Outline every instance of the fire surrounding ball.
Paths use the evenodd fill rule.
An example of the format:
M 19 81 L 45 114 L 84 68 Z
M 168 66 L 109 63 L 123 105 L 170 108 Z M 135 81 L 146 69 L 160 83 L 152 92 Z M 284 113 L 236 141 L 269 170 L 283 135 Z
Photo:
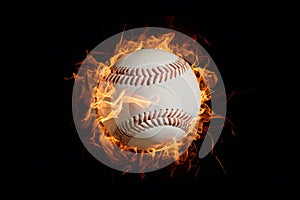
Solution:
M 198 173 L 197 156 L 202 159 L 212 150 L 221 133 L 224 123 L 224 117 L 226 113 L 226 98 L 224 86 L 218 70 L 213 61 L 205 50 L 195 39 L 174 30 L 155 27 L 142 27 L 121 32 L 103 41 L 87 54 L 86 58 L 81 62 L 77 73 L 72 73 L 75 80 L 72 95 L 72 111 L 76 130 L 82 142 L 90 154 L 102 163 L 114 169 L 127 173 L 144 173 L 158 170 L 173 163 L 170 171 L 172 175 L 177 166 L 186 166 L 188 171 L 193 167 Z M 199 148 L 197 140 L 202 144 Z M 205 134 L 209 132 L 209 138 Z
M 174 54 L 164 50 L 148 48 L 150 49 L 142 49 L 134 51 L 120 57 L 117 62 L 104 77 L 105 82 L 113 85 L 114 91 L 110 100 L 113 102 L 124 96 L 128 97 L 123 102 L 122 107 L 112 107 L 108 108 L 107 113 L 118 113 L 115 118 L 111 118 L 103 122 L 104 126 L 113 137 L 120 141 L 122 145 L 132 147 L 137 147 L 138 149 L 145 150 L 153 148 L 158 149 L 163 147 L 177 140 L 181 140 L 184 136 L 187 130 L 192 126 L 192 122 L 198 118 L 201 100 L 200 89 L 195 75 L 188 62 Z

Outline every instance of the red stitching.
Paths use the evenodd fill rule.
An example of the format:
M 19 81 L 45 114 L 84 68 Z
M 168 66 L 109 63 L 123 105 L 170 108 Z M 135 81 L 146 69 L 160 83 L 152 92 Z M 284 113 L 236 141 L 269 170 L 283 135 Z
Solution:
M 185 131 L 187 130 L 189 125 L 192 121 L 193 117 L 191 114 L 178 109 L 174 110 L 175 109 L 168 110 L 170 109 L 166 109 L 164 110 L 160 109 L 160 110 L 149 111 L 147 112 L 141 113 L 132 117 L 132 118 L 125 121 L 119 124 L 117 129 L 119 133 L 117 133 L 123 142 L 127 141 L 128 142 L 131 137 L 133 137 L 138 134 L 142 131 L 144 131 L 148 129 L 160 126 L 171 126 L 179 128 Z M 126 139 L 122 140 L 123 136 Z M 124 143 L 122 144 L 126 144 L 128 143 Z
M 175 62 L 164 65 L 159 66 L 149 69 L 140 68 L 136 69 L 126 66 L 113 66 L 110 74 L 106 77 L 104 77 L 105 80 L 114 84 L 118 84 L 116 83 L 123 84 L 133 85 L 137 86 L 140 82 L 140 85 L 148 85 L 152 84 L 161 83 L 162 81 L 166 81 L 173 78 L 183 74 L 186 73 L 189 67 L 188 63 L 179 57 Z

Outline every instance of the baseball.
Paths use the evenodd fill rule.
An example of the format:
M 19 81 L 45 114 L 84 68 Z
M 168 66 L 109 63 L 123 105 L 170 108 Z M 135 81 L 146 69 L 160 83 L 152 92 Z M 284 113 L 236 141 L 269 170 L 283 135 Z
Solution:
M 122 108 L 118 116 L 112 120 L 104 122 L 105 127 L 111 135 L 120 140 L 122 144 L 131 147 L 136 147 L 141 150 L 152 148 L 158 149 L 167 145 L 175 140 L 181 140 L 191 125 L 192 121 L 198 117 L 200 106 L 200 88 L 194 73 L 189 64 L 183 59 L 174 54 L 164 50 L 154 49 L 141 49 L 129 53 L 121 57 L 112 68 L 110 73 L 104 80 L 114 85 L 115 90 L 112 96 L 112 102 L 116 99 L 123 93 L 132 98 L 132 101 L 127 101 L 122 104 Z M 135 99 L 148 102 L 146 105 L 135 101 Z

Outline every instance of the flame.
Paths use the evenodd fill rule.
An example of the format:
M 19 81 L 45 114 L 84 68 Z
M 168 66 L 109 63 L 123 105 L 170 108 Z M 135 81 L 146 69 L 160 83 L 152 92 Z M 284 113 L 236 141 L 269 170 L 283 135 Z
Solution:
M 190 43 L 186 43 L 176 44 L 172 43 L 175 33 L 171 32 L 158 36 L 142 34 L 140 36 L 127 40 L 122 37 L 116 46 L 114 53 L 105 63 L 97 61 L 92 54 L 103 54 L 100 52 L 93 52 L 86 57 L 85 64 L 93 66 L 93 69 L 87 70 L 85 75 L 86 83 L 81 90 L 79 98 L 85 98 L 87 89 L 92 91 L 92 100 L 89 104 L 89 108 L 83 120 L 85 126 L 92 126 L 92 132 L 91 136 L 87 142 L 91 144 L 102 148 L 110 158 L 113 163 L 119 163 L 123 160 L 139 160 L 139 165 L 145 167 L 149 165 L 159 168 L 158 159 L 166 159 L 175 158 L 175 165 L 187 164 L 189 170 L 191 169 L 197 154 L 196 144 L 190 142 L 197 141 L 204 136 L 207 126 L 214 114 L 210 107 L 209 103 L 211 98 L 211 88 L 217 83 L 217 77 L 215 73 L 206 69 L 210 62 L 208 56 L 199 56 L 198 53 L 193 51 Z M 197 127 L 192 125 L 181 142 L 175 141 L 169 145 L 162 148 L 153 148 L 145 150 L 140 150 L 134 147 L 129 147 L 122 144 L 120 140 L 108 133 L 108 130 L 104 127 L 103 123 L 118 117 L 124 103 L 131 103 L 141 107 L 146 108 L 151 104 L 156 102 L 158 99 L 147 99 L 137 96 L 131 97 L 127 95 L 126 90 L 122 91 L 120 95 L 113 101 L 111 100 L 115 90 L 114 86 L 110 83 L 102 80 L 111 72 L 112 66 L 114 66 L 120 57 L 134 51 L 138 50 L 143 48 L 152 48 L 164 50 L 174 54 L 183 59 L 193 57 L 193 63 L 190 63 L 191 68 L 194 72 L 198 81 L 201 93 L 201 106 L 198 117 L 193 123 L 197 123 Z M 137 152 L 129 158 L 126 157 L 125 151 Z M 191 144 L 185 152 L 181 153 L 180 149 L 184 149 L 187 144 Z M 78 79 L 83 78 L 79 75 L 74 73 L 74 78 Z M 116 155 L 114 149 L 120 148 L 119 155 Z M 128 172 L 132 166 L 128 165 Z M 126 159 L 123 159 L 125 155 Z

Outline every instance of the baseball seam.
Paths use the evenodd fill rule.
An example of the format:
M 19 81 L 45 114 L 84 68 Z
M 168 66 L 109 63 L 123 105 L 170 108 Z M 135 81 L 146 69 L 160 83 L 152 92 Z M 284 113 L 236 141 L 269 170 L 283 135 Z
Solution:
M 133 86 L 143 85 L 147 85 L 160 83 L 169 79 L 175 78 L 180 75 L 186 73 L 189 67 L 189 64 L 179 57 L 176 61 L 167 64 L 154 67 L 150 69 L 144 68 L 134 68 L 126 66 L 113 66 L 110 74 L 106 77 L 104 77 L 105 80 L 114 84 L 135 85 Z
M 157 110 L 144 112 L 134 116 L 119 124 L 118 125 L 117 131 L 121 139 L 123 144 L 127 144 L 131 138 L 143 131 L 153 128 L 161 126 L 171 126 L 179 128 L 185 131 L 187 130 L 194 116 L 190 114 L 179 109 L 166 109 L 164 110 L 161 109 Z

